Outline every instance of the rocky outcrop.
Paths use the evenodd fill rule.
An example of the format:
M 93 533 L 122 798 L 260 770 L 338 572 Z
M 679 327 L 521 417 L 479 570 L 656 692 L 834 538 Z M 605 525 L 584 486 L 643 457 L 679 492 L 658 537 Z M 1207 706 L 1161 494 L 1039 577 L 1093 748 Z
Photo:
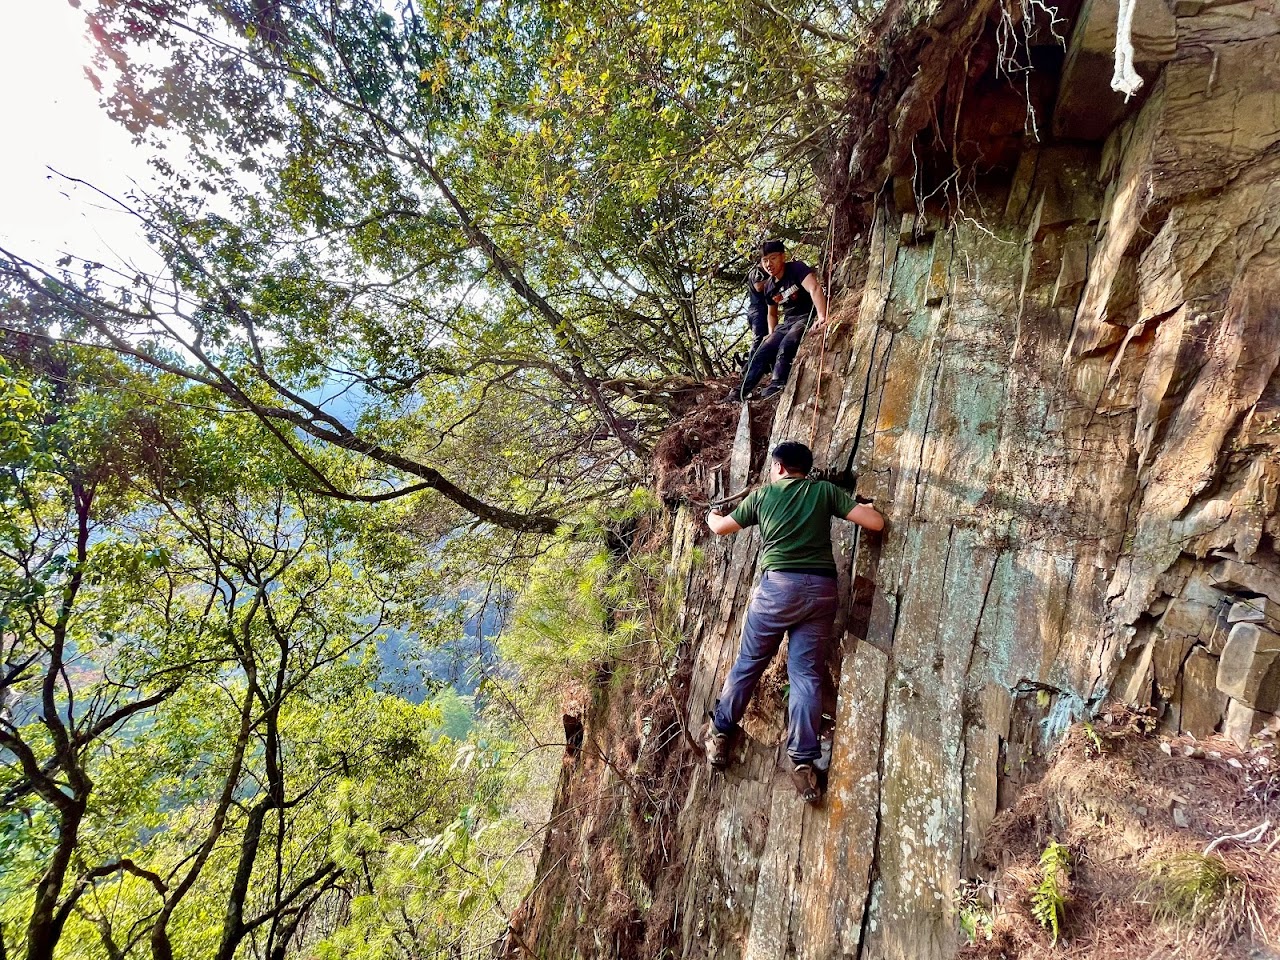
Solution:
M 660 748 L 683 759 L 654 761 L 660 731 L 643 732 L 604 690 L 587 733 L 630 750 L 637 768 L 660 769 L 671 800 L 640 800 L 615 769 L 583 760 L 565 771 L 557 822 L 522 935 L 542 957 L 657 956 L 778 960 L 783 957 L 912 960 L 951 957 L 959 944 L 955 906 L 961 881 L 985 872 L 984 839 L 994 816 L 1042 773 L 1046 755 L 1068 725 L 1111 698 L 1155 706 L 1164 730 L 1247 738 L 1280 710 L 1280 560 L 1275 547 L 1280 430 L 1280 17 L 1271 2 L 1140 2 L 1136 29 L 1144 97 L 1127 105 L 1096 83 L 1114 5 L 1093 0 L 1071 22 L 1054 118 L 1015 152 L 972 172 L 962 191 L 919 172 L 943 168 L 932 129 L 919 142 L 936 162 L 901 172 L 874 212 L 874 228 L 824 348 L 812 336 L 766 436 L 733 469 L 759 471 L 761 450 L 784 437 L 811 441 L 821 466 L 858 477 L 857 489 L 891 518 L 882 538 L 840 530 L 842 611 L 831 661 L 835 734 L 830 791 L 821 807 L 802 809 L 782 769 L 782 689 L 765 688 L 750 718 L 742 760 L 726 775 L 710 775 L 674 735 Z M 683 724 L 697 730 L 732 660 L 759 553 L 754 534 L 713 543 L 689 503 L 672 515 L 669 568 L 680 576 Z M 643 867 L 600 870 L 592 845 L 625 824 L 657 824 L 661 853 Z M 708 497 L 730 488 L 729 465 L 701 475 Z M 608 902 L 622 918 L 602 940 L 595 920 Z M 1052 65 L 1056 30 L 1029 31 Z M 976 92 L 988 85 L 991 68 L 967 81 Z

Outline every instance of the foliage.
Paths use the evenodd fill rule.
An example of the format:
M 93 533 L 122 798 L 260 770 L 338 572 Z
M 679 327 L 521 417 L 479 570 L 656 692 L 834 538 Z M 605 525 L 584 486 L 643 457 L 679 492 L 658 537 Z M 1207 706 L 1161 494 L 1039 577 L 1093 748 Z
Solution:
M 1094 724 L 1090 720 L 1086 720 L 1081 724 L 1081 728 L 1086 738 L 1086 755 L 1095 757 L 1100 756 L 1105 752 L 1105 746 L 1102 738 Z
M 1204 855 L 1191 850 L 1152 864 L 1147 893 L 1151 897 L 1156 915 L 1160 919 L 1199 924 L 1215 913 L 1227 911 L 1243 890 L 1244 877 L 1215 854 Z
M 2 270 L 25 286 L 41 331 L 55 318 L 65 334 L 103 344 L 209 389 L 208 403 L 226 414 L 249 411 L 289 444 L 317 489 L 334 496 L 413 496 L 430 491 L 428 511 L 444 536 L 474 516 L 502 528 L 546 534 L 584 502 L 620 496 L 644 475 L 645 454 L 692 384 L 726 372 L 744 331 L 737 315 L 748 251 L 767 232 L 816 245 L 828 234 L 813 191 L 814 177 L 829 164 L 848 96 L 845 78 L 878 3 L 858 3 L 837 9 L 799 0 L 747 4 L 503 2 L 479 5 L 384 3 L 260 5 L 99 0 L 87 13 L 102 54 L 96 66 L 109 110 L 151 150 L 164 190 L 117 201 L 138 218 L 165 264 L 157 273 L 66 260 L 56 271 L 9 252 Z
M 556 544 L 530 569 L 528 584 L 517 601 L 509 628 L 500 639 L 503 659 L 519 667 L 524 681 L 533 684 L 557 683 L 569 676 L 586 681 L 601 664 L 619 655 L 641 628 L 634 620 L 615 625 L 613 615 L 631 599 L 630 583 L 616 572 L 606 548 L 588 541 L 584 543 L 564 542 Z
M 502 659 L 519 670 L 522 684 L 534 700 L 569 679 L 588 681 L 603 668 L 612 669 L 617 663 L 658 662 L 662 667 L 678 641 L 674 624 L 682 598 L 681 590 L 689 570 L 667 570 L 664 550 L 634 550 L 632 543 L 639 527 L 654 522 L 662 507 L 649 491 L 637 488 L 623 506 L 604 515 L 590 514 L 579 521 L 573 539 L 556 542 L 526 573 L 509 623 L 500 640 Z
M 1046 930 L 1050 931 L 1053 942 L 1057 942 L 1065 916 L 1065 911 L 1068 900 L 1067 885 L 1071 864 L 1071 855 L 1068 846 L 1051 839 L 1040 856 L 1039 864 L 1041 878 L 1031 892 L 1031 914 Z
M 853 145 L 850 78 L 865 60 L 867 27 L 882 4 L 754 0 L 745 5 L 534 0 L 266 4 L 103 0 L 86 6 L 106 107 L 150 151 L 161 187 L 106 201 L 133 215 L 157 254 L 156 270 L 65 258 L 53 266 L 0 250 L 0 850 L 0 955 L 103 957 L 413 957 L 476 952 L 509 915 L 528 867 L 535 776 L 512 739 L 537 736 L 512 706 L 607 664 L 668 661 L 680 640 L 678 609 L 689 572 L 633 546 L 657 505 L 640 493 L 650 448 L 668 422 L 697 402 L 702 382 L 727 373 L 743 330 L 737 316 L 748 252 L 765 233 L 787 235 L 811 261 L 829 229 L 819 190 L 846 177 Z M 406 700 L 377 651 L 421 644 L 420 661 L 459 644 L 467 618 L 480 623 L 470 703 L 436 679 L 424 704 Z M 507 663 L 487 663 L 495 631 Z
M 498 871 L 499 855 L 476 837 L 510 840 L 506 806 L 520 782 L 503 767 L 510 751 L 502 734 L 457 701 L 415 705 L 379 688 L 378 638 L 416 599 L 380 564 L 361 561 L 366 508 L 314 495 L 300 481 L 298 464 L 255 419 L 205 419 L 191 388 L 91 350 L 45 341 L 26 351 L 9 342 L 0 376 L 0 614 L 6 623 L 0 656 L 0 842 L 7 864 L 0 881 L 0 931 L 7 955 L 101 957 L 144 955 L 223 957 L 322 945 L 360 930 L 368 943 L 428 943 L 410 928 L 431 929 L 441 949 L 482 942 L 502 921 L 476 915 L 478 899 L 521 879 L 522 871 Z M 347 914 L 357 903 L 372 905 L 355 925 Z
M 474 698 L 461 696 L 452 688 L 445 688 L 431 700 L 431 706 L 439 712 L 440 718 L 438 731 L 440 735 L 459 742 L 465 741 L 474 726 Z
M 957 914 L 962 934 L 969 943 L 992 939 L 994 921 L 990 906 L 990 886 L 975 880 L 965 880 L 958 886 L 955 899 Z

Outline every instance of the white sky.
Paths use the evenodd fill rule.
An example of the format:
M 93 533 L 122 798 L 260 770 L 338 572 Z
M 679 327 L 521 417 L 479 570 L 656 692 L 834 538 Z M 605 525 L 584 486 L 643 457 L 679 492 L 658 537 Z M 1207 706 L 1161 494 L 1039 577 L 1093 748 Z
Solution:
M 128 132 L 108 118 L 84 72 L 93 54 L 82 11 L 63 0 L 0 0 L 0 217 L 0 243 L 30 259 L 50 264 L 65 251 L 110 263 L 146 260 L 142 241 L 131 219 L 108 208 L 87 189 L 67 183 L 50 172 L 48 166 L 121 196 L 135 182 L 146 185 L 151 179 L 143 151 L 133 146 Z

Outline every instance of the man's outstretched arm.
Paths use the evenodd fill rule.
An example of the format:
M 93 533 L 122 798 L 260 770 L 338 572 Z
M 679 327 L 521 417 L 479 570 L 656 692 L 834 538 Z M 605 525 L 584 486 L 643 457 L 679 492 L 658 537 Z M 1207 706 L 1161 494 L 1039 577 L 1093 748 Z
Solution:
M 708 513 L 706 520 L 707 525 L 713 533 L 723 536 L 738 532 L 743 529 L 739 523 L 730 516 L 721 514 L 713 510 Z
M 846 520 L 853 522 L 870 531 L 877 532 L 884 529 L 885 521 L 882 515 L 871 506 L 864 504 L 859 504 L 845 516 Z
M 803 288 L 809 293 L 814 304 L 816 319 L 815 328 L 820 328 L 827 323 L 827 304 L 825 295 L 816 272 L 810 272 L 802 282 Z

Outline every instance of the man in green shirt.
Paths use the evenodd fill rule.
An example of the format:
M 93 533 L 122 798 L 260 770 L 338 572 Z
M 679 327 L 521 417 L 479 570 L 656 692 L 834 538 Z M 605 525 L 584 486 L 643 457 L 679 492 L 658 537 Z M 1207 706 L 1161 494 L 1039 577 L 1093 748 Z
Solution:
M 780 646 L 784 634 L 789 632 L 788 673 L 790 685 L 788 753 L 794 764 L 793 779 L 802 798 L 811 804 L 821 795 L 815 762 L 820 758 L 821 672 L 837 609 L 836 572 L 829 527 L 833 517 L 851 521 L 871 531 L 882 531 L 885 521 L 874 508 L 858 503 L 850 494 L 831 483 L 809 479 L 813 453 L 801 443 L 790 441 L 779 444 L 772 452 L 771 482 L 752 493 L 727 517 L 713 509 L 706 521 L 716 535 L 726 535 L 759 524 L 763 543 L 762 574 L 747 611 L 738 658 L 728 674 L 705 737 L 708 761 L 713 768 L 723 769 L 729 761 L 731 742 L 757 683 Z

